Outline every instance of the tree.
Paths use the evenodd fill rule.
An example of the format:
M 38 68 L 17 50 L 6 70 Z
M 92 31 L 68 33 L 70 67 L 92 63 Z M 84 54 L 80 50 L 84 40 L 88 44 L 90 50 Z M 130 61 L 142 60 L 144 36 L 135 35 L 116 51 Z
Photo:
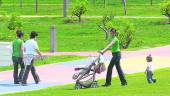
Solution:
M 170 1 L 168 1 L 161 4 L 161 9 L 162 15 L 164 15 L 168 17 L 169 19 L 169 24 L 170 22 Z
M 108 33 L 111 28 L 110 26 L 112 26 L 112 23 L 111 22 L 114 17 L 115 16 L 110 15 L 110 16 L 105 15 L 107 16 L 103 16 L 102 21 L 101 19 L 101 24 L 99 26 L 105 33 L 105 39 L 107 40 L 109 37 Z
M 124 31 L 120 31 L 118 37 L 120 39 L 121 43 L 121 47 L 125 49 L 127 49 L 132 41 L 133 41 L 134 37 L 135 28 L 133 24 L 127 21 L 125 22 L 125 26 L 123 30 Z
M 87 7 L 88 1 L 86 0 L 77 0 L 76 3 L 76 4 L 72 12 L 72 15 L 78 17 L 79 21 L 80 22 L 81 22 L 81 18 L 84 13 L 85 15 L 86 10 L 87 12 Z
M 113 28 L 116 28 L 117 29 L 119 34 L 118 33 L 118 37 L 121 42 L 121 48 L 125 48 L 124 49 L 128 48 L 130 44 L 134 39 L 135 28 L 134 25 L 127 20 L 115 20 L 113 16 L 105 16 L 102 18 L 102 22 L 100 26 L 99 26 L 106 34 L 106 39 L 109 39 L 109 33 L 108 35 L 109 31 Z

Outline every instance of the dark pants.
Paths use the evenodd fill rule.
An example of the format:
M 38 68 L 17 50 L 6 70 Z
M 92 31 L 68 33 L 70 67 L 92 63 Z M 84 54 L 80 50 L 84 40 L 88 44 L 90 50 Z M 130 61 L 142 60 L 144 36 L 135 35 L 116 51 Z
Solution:
M 14 78 L 14 83 L 17 83 L 21 81 L 24 71 L 25 67 L 23 62 L 23 58 L 21 57 L 13 57 L 15 56 L 12 57 L 14 68 L 13 76 Z M 21 68 L 21 69 L 18 77 L 18 67 L 19 63 Z
M 126 80 L 123 72 L 120 65 L 121 53 L 119 52 L 115 52 L 117 53 L 112 53 L 113 56 L 110 63 L 108 67 L 106 79 L 106 84 L 111 84 L 112 75 L 112 71 L 115 64 L 120 80 L 121 82 L 121 84 L 125 84 L 128 82 Z
M 155 83 L 156 81 L 156 79 L 153 79 L 153 72 L 149 70 L 147 70 L 147 79 L 148 83 Z
M 26 65 L 26 67 L 22 80 L 22 84 L 26 84 L 27 82 L 28 76 L 31 69 L 31 72 L 36 84 L 40 82 L 40 79 L 33 64 L 34 64 L 34 60 L 32 60 L 30 65 Z

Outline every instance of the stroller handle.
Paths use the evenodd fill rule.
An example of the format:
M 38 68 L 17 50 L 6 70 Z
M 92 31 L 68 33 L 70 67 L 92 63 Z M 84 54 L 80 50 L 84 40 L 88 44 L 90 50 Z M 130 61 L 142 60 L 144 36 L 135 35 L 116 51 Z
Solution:
M 86 69 L 84 68 L 74 68 L 75 71 L 78 71 L 82 69 Z
M 101 54 L 97 56 L 97 58 L 92 62 L 94 63 L 98 61 L 100 61 L 100 57 L 104 55 Z

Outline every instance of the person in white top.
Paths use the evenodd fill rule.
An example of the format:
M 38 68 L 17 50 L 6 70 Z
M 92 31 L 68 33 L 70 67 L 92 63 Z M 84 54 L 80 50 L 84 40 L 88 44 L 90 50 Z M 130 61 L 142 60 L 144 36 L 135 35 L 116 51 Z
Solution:
M 36 41 L 34 40 L 36 39 L 30 39 L 29 41 L 28 39 L 24 45 L 25 49 L 25 53 L 23 54 L 26 54 L 29 55 L 27 54 L 32 55 L 36 55 L 36 53 L 39 49 Z
M 35 69 L 34 65 L 34 61 L 36 54 L 42 58 L 41 52 L 40 52 L 36 41 L 36 37 L 39 35 L 34 31 L 32 31 L 30 35 L 30 39 L 25 42 L 24 47 L 24 63 L 26 66 L 26 67 L 22 80 L 21 84 L 24 86 L 28 85 L 27 84 L 27 79 L 30 71 L 31 69 L 31 72 L 35 81 L 35 82 L 37 85 L 40 81 L 40 79 Z
M 153 68 L 152 57 L 150 53 L 146 58 L 147 63 L 147 67 L 145 73 L 146 71 L 147 77 L 148 84 L 149 83 L 156 83 L 156 79 L 153 79 Z

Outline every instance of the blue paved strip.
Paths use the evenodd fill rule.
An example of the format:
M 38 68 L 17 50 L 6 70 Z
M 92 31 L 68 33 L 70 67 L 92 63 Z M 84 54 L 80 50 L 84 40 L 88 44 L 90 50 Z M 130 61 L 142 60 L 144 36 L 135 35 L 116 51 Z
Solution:
M 28 83 L 28 86 L 22 86 L 19 84 L 15 84 L 11 83 L 14 81 L 0 81 L 0 94 L 4 94 L 13 93 L 27 91 L 38 90 L 44 88 L 51 87 L 49 86 L 62 85 L 60 84 L 51 84 L 47 83 L 49 84 L 45 83 L 41 83 L 37 84 L 33 83 Z
M 19 84 L 17 85 L 13 84 L 13 81 L 0 81 L 0 94 L 5 94 L 12 93 L 21 92 L 28 91 L 37 90 L 50 87 L 53 86 L 64 85 L 60 83 L 56 84 L 55 82 L 55 84 L 45 83 L 36 84 L 33 82 L 34 83 L 29 83 L 28 86 L 22 86 Z M 71 61 L 58 63 L 66 66 L 75 67 L 81 65 L 87 65 L 91 64 L 92 61 L 95 60 L 95 57 L 91 58 L 90 58 L 78 60 Z M 106 62 L 107 61 L 111 59 L 111 57 L 109 56 L 107 57 L 105 57 Z

